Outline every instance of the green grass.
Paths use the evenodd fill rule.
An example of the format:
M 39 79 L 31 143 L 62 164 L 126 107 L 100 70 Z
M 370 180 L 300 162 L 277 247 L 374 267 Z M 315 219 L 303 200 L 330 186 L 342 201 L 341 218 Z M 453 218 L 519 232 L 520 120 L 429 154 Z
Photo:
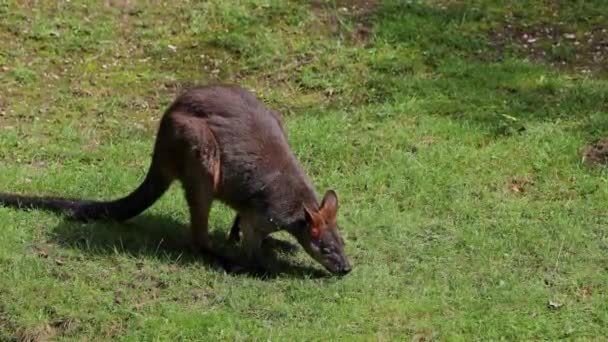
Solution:
M 263 280 L 243 275 L 228 275 L 186 250 L 188 215 L 181 191 L 177 185 L 144 215 L 126 224 L 76 224 L 46 212 L 23 212 L 0 208 L 0 340 L 117 340 L 398 340 L 595 339 L 608 336 L 608 170 L 603 167 L 591 167 L 581 162 L 581 149 L 608 133 L 607 51 L 594 55 L 608 21 L 607 1 L 514 1 L 505 6 L 498 1 L 378 1 L 362 12 L 349 6 L 354 1 L 320 2 L 267 0 L 153 3 L 117 1 L 26 2 L 0 1 L 0 190 L 10 192 L 110 199 L 128 193 L 144 178 L 159 118 L 176 94 L 190 84 L 234 82 L 255 90 L 261 98 L 284 114 L 292 147 L 321 191 L 333 187 L 341 197 L 340 223 L 355 269 L 347 278 L 315 277 L 309 268 L 320 268 L 303 253 L 281 259 L 291 264 L 277 279 Z M 218 204 L 210 223 L 219 236 L 229 228 L 233 213 Z M 535 34 L 547 28 L 560 32 L 553 38 L 539 38 L 532 52 L 521 40 L 522 33 Z M 370 28 L 369 38 L 359 25 Z

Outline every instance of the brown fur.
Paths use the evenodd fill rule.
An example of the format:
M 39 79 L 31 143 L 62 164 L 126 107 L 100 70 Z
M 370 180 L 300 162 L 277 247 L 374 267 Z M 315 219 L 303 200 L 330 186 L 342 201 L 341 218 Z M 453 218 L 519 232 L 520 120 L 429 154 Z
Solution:
M 242 230 L 244 248 L 248 261 L 254 266 L 262 264 L 261 242 L 270 233 L 283 229 L 291 233 L 311 256 L 320 262 L 329 270 L 336 273 L 349 273 L 351 266 L 343 252 L 343 242 L 337 230 L 337 197 L 333 191 L 328 191 L 319 206 L 313 186 L 290 150 L 279 114 L 268 108 L 249 92 L 235 86 L 210 86 L 192 89 L 179 96 L 164 114 L 160 124 L 150 169 L 144 183 L 130 195 L 114 201 L 90 201 L 45 197 L 29 197 L 0 193 L 0 205 L 58 210 L 73 218 L 84 220 L 107 219 L 124 220 L 139 214 L 160 197 L 174 180 L 181 180 L 190 211 L 192 241 L 197 248 L 208 251 L 208 215 L 214 198 L 222 201 L 239 212 L 231 235 L 234 239 Z

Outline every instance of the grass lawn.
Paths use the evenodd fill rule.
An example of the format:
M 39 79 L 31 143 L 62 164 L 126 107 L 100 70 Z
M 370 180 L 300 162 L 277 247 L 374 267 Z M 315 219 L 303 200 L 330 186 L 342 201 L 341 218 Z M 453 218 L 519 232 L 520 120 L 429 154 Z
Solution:
M 340 224 L 355 270 L 345 278 L 316 276 L 321 268 L 301 251 L 294 256 L 281 256 L 285 272 L 268 281 L 245 275 L 230 275 L 187 250 L 188 214 L 180 187 L 176 185 L 155 206 L 127 224 L 78 224 L 42 211 L 22 212 L 0 207 L 0 341 L 9 340 L 456 340 L 599 339 L 608 335 L 608 168 L 583 162 L 581 151 L 608 133 L 608 4 L 605 0 L 507 1 L 488 0 L 462 1 L 295 1 L 270 0 L 145 2 L 141 1 L 0 1 L 0 191 L 104 199 L 125 195 L 140 183 L 149 164 L 157 124 L 165 108 L 185 86 L 222 81 L 242 84 L 284 114 L 291 145 L 321 193 L 333 187 L 341 199 Z M 217 204 L 212 211 L 211 225 L 219 242 L 230 226 L 233 213 Z

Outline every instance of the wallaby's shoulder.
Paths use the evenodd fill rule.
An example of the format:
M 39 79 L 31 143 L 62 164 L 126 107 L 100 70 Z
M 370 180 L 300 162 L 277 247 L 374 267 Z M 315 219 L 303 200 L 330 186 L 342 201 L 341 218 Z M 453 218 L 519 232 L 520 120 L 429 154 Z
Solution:
M 190 88 L 177 97 L 170 109 L 171 111 L 176 110 L 184 110 L 198 116 L 202 116 L 217 115 L 230 118 L 249 116 L 256 118 L 264 118 L 271 117 L 276 120 L 282 131 L 283 129 L 282 117 L 280 113 L 268 107 L 252 92 L 237 85 L 225 84 L 219 85 L 209 85 Z

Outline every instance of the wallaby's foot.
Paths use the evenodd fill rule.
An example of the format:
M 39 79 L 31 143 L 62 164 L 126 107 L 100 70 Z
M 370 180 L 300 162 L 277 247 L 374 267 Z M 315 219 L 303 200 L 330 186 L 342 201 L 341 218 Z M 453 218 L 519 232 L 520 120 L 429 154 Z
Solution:
M 204 249 L 200 244 L 193 241 L 191 241 L 188 246 L 192 254 L 198 255 L 199 254 L 203 254 L 203 249 Z
M 290 242 L 283 240 L 273 238 L 269 236 L 263 240 L 262 245 L 264 249 L 278 250 L 284 253 L 291 255 L 295 254 L 299 250 L 298 246 Z
M 270 271 L 265 268 L 257 268 L 253 270 L 252 269 L 252 274 L 257 277 L 263 280 L 271 279 L 272 278 L 276 277 L 276 273 Z
M 232 274 L 249 274 L 262 279 L 267 279 L 273 277 L 276 273 L 267 267 L 262 265 L 259 263 L 231 263 L 225 267 L 226 272 Z
M 274 258 L 269 255 L 260 249 L 253 255 L 245 253 L 242 257 L 240 262 L 234 263 L 231 267 L 231 271 L 235 273 L 246 273 L 259 278 L 266 279 L 278 274 L 278 270 L 275 266 Z
M 277 272 L 270 267 L 266 264 L 263 264 L 259 262 L 252 262 L 254 263 L 250 263 L 247 271 L 251 274 L 262 279 L 268 279 L 275 276 Z
M 208 242 L 207 239 L 193 239 L 190 243 L 190 247 L 194 254 L 201 254 L 212 255 L 214 254 L 213 250 L 211 246 Z
M 231 272 L 231 270 L 236 263 L 235 261 L 224 255 L 214 250 L 207 244 L 191 243 L 190 245 L 191 249 L 194 254 L 201 255 L 208 258 L 212 260 L 212 266 L 217 269 L 221 268 L 227 272 Z

